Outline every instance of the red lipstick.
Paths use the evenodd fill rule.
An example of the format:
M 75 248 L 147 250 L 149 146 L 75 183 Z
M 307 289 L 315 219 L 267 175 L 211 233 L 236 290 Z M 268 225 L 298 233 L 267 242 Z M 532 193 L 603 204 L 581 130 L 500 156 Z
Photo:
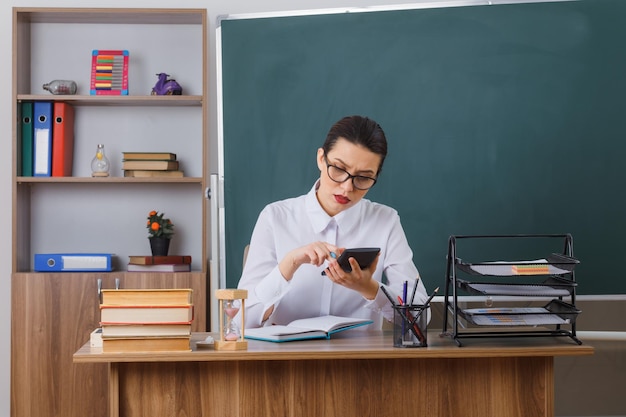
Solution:
M 344 205 L 349 203 L 350 201 L 350 199 L 342 195 L 339 195 L 335 194 L 334 197 L 337 203 L 342 204 Z

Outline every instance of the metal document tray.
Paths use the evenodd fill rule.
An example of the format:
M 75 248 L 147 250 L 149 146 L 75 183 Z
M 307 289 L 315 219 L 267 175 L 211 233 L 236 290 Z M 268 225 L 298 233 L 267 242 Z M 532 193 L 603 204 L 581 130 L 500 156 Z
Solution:
M 457 284 L 459 288 L 471 294 L 475 294 L 493 296 L 503 295 L 514 296 L 547 296 L 552 297 L 571 296 L 577 285 L 577 282 L 555 276 L 551 276 L 539 283 L 526 283 L 522 284 L 514 282 L 481 282 L 469 281 L 457 278 Z
M 560 300 L 554 299 L 543 307 L 519 308 L 499 308 L 469 309 L 460 311 L 461 316 L 470 323 L 481 326 L 539 326 L 550 325 L 571 324 L 575 323 L 577 316 L 582 312 L 574 306 Z

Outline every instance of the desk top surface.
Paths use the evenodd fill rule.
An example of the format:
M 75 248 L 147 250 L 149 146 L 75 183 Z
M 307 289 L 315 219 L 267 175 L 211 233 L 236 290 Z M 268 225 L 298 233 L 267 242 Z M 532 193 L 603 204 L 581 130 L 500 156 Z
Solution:
M 249 340 L 247 350 L 230 351 L 226 350 L 215 350 L 211 347 L 198 347 L 197 342 L 202 341 L 209 335 L 217 337 L 214 333 L 192 333 L 190 352 L 143 352 L 103 353 L 101 348 L 91 348 L 89 341 L 74 354 L 73 361 L 77 363 L 148 362 L 220 361 L 269 360 L 305 360 L 352 359 L 455 358 L 510 357 L 568 356 L 593 355 L 593 347 L 585 344 L 579 345 L 567 337 L 528 337 L 472 339 L 460 347 L 448 336 L 442 336 L 437 332 L 428 332 L 428 347 L 416 348 L 393 348 L 391 333 L 377 332 L 344 332 L 329 339 L 277 343 Z

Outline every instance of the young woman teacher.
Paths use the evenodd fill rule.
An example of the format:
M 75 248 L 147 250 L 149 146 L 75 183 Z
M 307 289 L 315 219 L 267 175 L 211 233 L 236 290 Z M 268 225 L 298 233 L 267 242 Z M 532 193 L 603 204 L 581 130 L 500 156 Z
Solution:
M 390 207 L 370 201 L 364 198 L 370 188 L 375 185 L 387 153 L 387 142 L 384 132 L 375 121 L 362 116 L 349 116 L 338 121 L 331 128 L 322 148 L 318 148 L 316 162 L 321 176 L 306 195 L 271 203 L 262 210 L 253 231 L 246 262 L 238 287 L 248 290 L 245 317 L 245 328 L 259 327 L 265 324 L 286 324 L 296 319 L 330 315 L 372 319 L 374 324 L 363 328 L 381 328 L 383 319 L 393 320 L 393 310 L 388 298 L 380 288 L 384 276 L 386 291 L 394 297 L 403 294 L 403 283 L 408 280 L 411 291 L 418 272 L 397 212 Z M 380 247 L 380 254 L 368 268 L 361 269 L 354 258 L 349 259 L 353 272 L 345 272 L 338 264 L 336 259 L 345 248 Z M 427 299 L 426 290 L 420 278 L 414 301 L 419 304 Z

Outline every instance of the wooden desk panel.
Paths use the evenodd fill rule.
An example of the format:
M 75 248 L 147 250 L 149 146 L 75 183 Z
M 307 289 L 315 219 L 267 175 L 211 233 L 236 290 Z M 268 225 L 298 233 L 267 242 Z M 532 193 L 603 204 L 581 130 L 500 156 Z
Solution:
M 128 363 L 112 365 L 120 367 L 120 416 L 170 416 L 174 415 L 231 416 L 342 416 L 382 416 L 411 411 L 410 416 L 456 416 L 479 417 L 500 415 L 526 417 L 552 415 L 552 359 L 547 357 L 526 358 L 434 359 L 430 360 L 410 359 L 375 360 L 267 361 L 243 362 Z
M 435 333 L 429 334 L 431 346 L 427 348 L 405 349 L 392 348 L 390 335 L 358 335 L 326 341 L 295 342 L 278 344 L 250 341 L 249 350 L 232 352 L 203 350 L 185 353 L 153 354 L 104 354 L 85 346 L 74 355 L 75 362 L 109 362 L 111 370 L 111 416 L 230 416 L 234 417 L 281 416 L 316 417 L 383 416 L 397 414 L 416 416 L 451 416 L 482 417 L 492 415 L 528 417 L 553 415 L 553 356 L 593 354 L 593 348 L 563 341 L 527 339 L 503 342 L 480 342 L 475 346 L 458 347 L 447 338 L 441 339 Z M 201 340 L 205 335 L 195 335 L 194 340 Z

